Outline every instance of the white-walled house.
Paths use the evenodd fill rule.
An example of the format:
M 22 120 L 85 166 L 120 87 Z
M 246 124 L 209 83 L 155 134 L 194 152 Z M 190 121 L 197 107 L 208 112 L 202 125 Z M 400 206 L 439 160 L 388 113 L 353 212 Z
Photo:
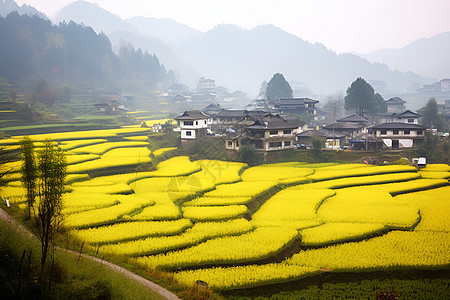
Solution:
M 423 144 L 425 140 L 425 127 L 417 124 L 405 123 L 386 123 L 382 124 L 376 125 L 369 128 L 369 135 L 372 140 L 376 141 L 375 148 L 378 148 L 378 145 L 382 143 L 383 147 L 394 149 L 405 148 L 410 148 L 417 147 Z
M 412 111 L 408 110 L 407 110 L 400 113 L 382 113 L 378 114 L 378 117 L 380 121 L 380 123 L 400 123 L 417 124 L 419 123 L 419 119 L 421 115 Z
M 186 111 L 180 116 L 175 118 L 179 125 L 181 133 L 181 140 L 183 144 L 190 141 L 194 141 L 203 137 L 207 135 L 207 130 L 210 129 L 211 119 L 208 115 L 198 110 L 194 110 L 190 111 Z

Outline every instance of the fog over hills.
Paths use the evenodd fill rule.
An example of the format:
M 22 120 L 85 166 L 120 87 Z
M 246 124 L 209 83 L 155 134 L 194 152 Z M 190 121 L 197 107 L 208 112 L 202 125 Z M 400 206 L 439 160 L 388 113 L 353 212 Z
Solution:
M 109 37 L 116 52 L 122 43 L 130 44 L 156 55 L 165 66 L 179 74 L 181 81 L 193 87 L 201 75 L 215 80 L 218 85 L 245 91 L 252 97 L 258 93 L 262 81 L 270 79 L 273 74 L 279 72 L 283 73 L 288 81 L 304 83 L 311 89 L 313 95 L 299 95 L 301 96 L 326 95 L 344 91 L 358 77 L 362 77 L 372 84 L 378 93 L 392 93 L 403 92 L 409 89 L 413 91 L 420 85 L 427 84 L 446 76 L 449 60 L 442 55 L 449 52 L 450 37 L 446 34 L 439 35 L 430 39 L 422 39 L 400 50 L 383 50 L 361 57 L 354 54 L 337 54 L 323 45 L 309 43 L 272 25 L 259 26 L 252 29 L 244 29 L 234 25 L 219 25 L 204 33 L 169 19 L 136 17 L 124 20 L 94 4 L 84 1 L 78 1 L 64 7 L 54 17 L 55 22 L 73 20 L 91 27 L 98 32 L 105 32 Z
M 137 33 L 137 29 L 117 16 L 103 9 L 97 5 L 86 1 L 76 1 L 64 7 L 52 16 L 53 21 L 57 24 L 63 21 L 69 22 L 71 20 L 77 23 L 92 27 L 97 33 L 103 32 L 107 35 L 117 31 L 125 31 Z
M 43 13 L 39 11 L 32 6 L 31 6 L 24 4 L 20 7 L 15 1 L 11 0 L 0 0 L 0 16 L 4 17 L 5 16 L 14 11 L 16 11 L 21 15 L 26 14 L 31 16 L 36 15 L 44 19 L 47 19 L 47 16 Z
M 274 73 L 279 72 L 283 73 L 288 81 L 295 81 L 304 82 L 317 94 L 327 94 L 345 90 L 357 77 L 363 77 L 370 81 L 382 81 L 386 84 L 378 87 L 387 90 L 392 89 L 393 77 L 395 85 L 404 87 L 423 80 L 420 76 L 391 71 L 386 65 L 369 63 L 367 60 L 352 54 L 343 54 L 339 55 L 320 44 L 311 44 L 272 25 L 259 26 L 250 30 L 243 29 L 233 25 L 220 25 L 197 37 L 178 44 L 178 55 L 185 61 L 189 61 L 199 72 L 235 88 L 257 90 L 263 80 L 269 80 Z
M 430 38 L 426 38 L 420 39 L 400 49 L 389 49 L 376 51 L 368 54 L 357 54 L 360 56 L 368 59 L 373 62 L 379 62 L 384 63 L 395 69 L 402 71 L 410 71 L 415 72 L 424 76 L 440 79 L 445 78 L 450 76 L 450 61 L 449 57 L 450 49 L 450 32 L 445 32 L 436 35 Z
M 186 40 L 200 35 L 202 33 L 197 30 L 182 24 L 170 19 L 153 18 L 139 17 L 135 17 L 133 18 L 124 20 L 136 28 L 141 34 L 146 35 L 150 35 L 158 38 L 162 40 L 167 43 L 177 43 L 182 40 Z

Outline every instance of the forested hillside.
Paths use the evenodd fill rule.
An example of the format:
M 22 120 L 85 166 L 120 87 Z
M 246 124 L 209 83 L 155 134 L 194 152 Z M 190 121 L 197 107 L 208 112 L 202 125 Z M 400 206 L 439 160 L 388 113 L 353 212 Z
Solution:
M 0 17 L 0 76 L 5 78 L 11 83 L 18 83 L 39 78 L 62 81 L 68 83 L 81 80 L 94 80 L 113 81 L 125 78 L 145 78 L 146 84 L 153 85 L 164 80 L 166 75 L 165 67 L 161 64 L 156 56 L 140 50 L 135 50 L 132 45 L 122 45 L 117 56 L 113 51 L 111 44 L 107 36 L 103 33 L 97 34 L 92 28 L 72 22 L 53 25 L 50 21 L 42 19 L 36 16 L 19 15 L 16 11 L 4 17 Z

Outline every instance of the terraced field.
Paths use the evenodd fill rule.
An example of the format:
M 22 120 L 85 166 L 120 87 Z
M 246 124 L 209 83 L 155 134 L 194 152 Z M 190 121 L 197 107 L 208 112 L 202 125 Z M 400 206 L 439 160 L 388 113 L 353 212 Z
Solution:
M 175 279 L 183 285 L 190 286 L 198 280 L 204 281 L 215 290 L 240 289 L 296 280 L 325 272 L 367 272 L 410 268 L 428 270 L 442 269 L 448 270 L 450 262 L 450 190 L 449 184 L 450 170 L 449 165 L 431 165 L 419 171 L 412 166 L 369 166 L 361 164 L 308 164 L 299 162 L 260 166 L 249 168 L 243 163 L 208 160 L 190 161 L 188 157 L 175 157 L 159 163 L 155 171 L 137 171 L 141 165 L 150 163 L 153 158 L 173 149 L 162 149 L 152 154 L 145 136 L 149 132 L 144 128 L 131 127 L 118 130 L 81 132 L 31 136 L 38 143 L 50 137 L 66 151 L 69 163 L 67 192 L 64 196 L 64 225 L 73 237 L 84 241 L 100 254 L 127 256 L 144 269 L 159 269 L 173 272 Z M 1 197 L 9 199 L 12 204 L 24 208 L 24 191 L 20 182 L 19 163 L 2 165 L 2 170 L 9 170 L 6 186 L 1 189 Z M 20 137 L 0 141 L 11 148 L 18 144 Z

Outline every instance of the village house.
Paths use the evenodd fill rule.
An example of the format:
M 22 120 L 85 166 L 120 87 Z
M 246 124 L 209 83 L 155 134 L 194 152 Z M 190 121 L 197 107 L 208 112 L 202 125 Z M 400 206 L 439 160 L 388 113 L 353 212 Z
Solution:
M 364 138 L 367 133 L 368 120 L 364 118 L 354 114 L 340 119 L 333 123 L 323 126 L 323 129 L 334 132 L 335 131 L 341 132 L 345 134 L 348 139 L 352 140 Z
M 190 111 L 186 111 L 180 116 L 175 118 L 180 128 L 181 134 L 181 138 L 182 144 L 186 144 L 202 138 L 206 136 L 208 132 L 208 129 L 210 129 L 211 119 L 208 115 L 199 110 L 192 110 Z
M 307 130 L 297 134 L 297 144 L 302 145 L 307 148 L 312 148 L 312 137 L 317 136 L 323 138 L 325 142 L 325 148 L 338 149 L 342 147 L 347 144 L 347 138 L 346 134 L 338 131 L 331 131 L 324 129 L 319 130 Z
M 369 127 L 368 144 L 368 148 L 376 150 L 376 149 L 385 148 L 396 149 L 418 147 L 424 143 L 425 139 L 425 127 L 417 124 L 409 123 L 402 123 L 397 122 L 393 123 L 385 123 Z
M 232 130 L 227 136 L 225 147 L 230 150 L 239 150 L 240 145 L 252 145 L 256 151 L 270 151 L 286 149 L 295 147 L 296 138 L 296 134 L 301 131 L 304 130 L 306 123 L 293 118 L 291 119 L 283 117 L 278 114 L 271 114 L 269 113 L 259 118 L 253 119 L 254 117 L 248 115 L 238 123 L 249 122 L 238 131 Z
M 398 97 L 394 97 L 387 100 L 386 99 L 387 111 L 389 113 L 399 113 L 405 110 L 405 101 Z
M 111 115 L 123 114 L 127 112 L 127 109 L 122 105 L 118 103 L 120 102 L 114 101 L 109 101 L 105 102 L 102 102 L 94 104 L 93 103 L 94 109 L 95 107 L 94 113 L 98 114 Z
M 419 124 L 419 119 L 421 115 L 412 111 L 408 110 L 407 110 L 400 113 L 381 113 L 377 115 L 379 120 L 379 123 L 404 123 L 415 124 Z
M 274 101 L 274 108 L 280 111 L 284 114 L 293 114 L 302 115 L 302 114 L 315 116 L 317 112 L 316 106 L 319 101 L 308 98 L 281 98 Z

